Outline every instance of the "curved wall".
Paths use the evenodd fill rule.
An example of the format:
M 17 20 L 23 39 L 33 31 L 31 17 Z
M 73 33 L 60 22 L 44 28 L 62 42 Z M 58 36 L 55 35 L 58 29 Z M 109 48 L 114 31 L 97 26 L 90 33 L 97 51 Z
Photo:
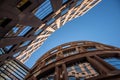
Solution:
M 27 75 L 26 79 L 30 79 L 31 80 L 33 77 L 33 80 L 44 80 L 48 79 L 53 80 L 118 80 L 120 79 L 119 74 L 120 76 L 120 49 L 115 47 L 109 46 L 107 45 L 94 42 L 86 41 L 75 41 L 77 42 L 72 42 L 64 44 L 63 44 L 52 49 L 43 55 L 36 63 L 33 67 L 30 72 L 31 73 Z

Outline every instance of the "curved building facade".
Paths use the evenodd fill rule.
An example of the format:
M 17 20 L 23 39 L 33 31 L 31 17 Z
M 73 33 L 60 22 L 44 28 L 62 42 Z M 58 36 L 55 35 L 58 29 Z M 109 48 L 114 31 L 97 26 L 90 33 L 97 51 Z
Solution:
M 36 63 L 33 67 L 30 72 L 26 77 L 26 80 L 120 80 L 120 49 L 115 47 L 109 46 L 104 44 L 88 41 L 75 41 L 77 42 L 72 42 L 64 44 L 63 44 L 52 49 L 43 55 Z
M 51 33 L 52 33 L 63 25 L 67 22 L 75 18 L 83 15 L 84 14 L 102 0 L 13 0 L 11 1 L 7 0 L 3 0 L 5 1 L 0 1 L 0 42 L 0 60 L 1 62 L 12 56 L 16 58 L 20 61 L 24 63 L 31 55 L 34 51 L 39 48 Z

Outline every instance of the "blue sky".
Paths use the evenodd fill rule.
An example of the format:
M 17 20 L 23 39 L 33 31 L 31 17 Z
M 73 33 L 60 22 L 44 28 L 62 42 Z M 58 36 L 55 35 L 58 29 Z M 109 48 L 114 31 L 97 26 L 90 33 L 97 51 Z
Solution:
M 90 10 L 84 15 L 68 22 L 63 26 L 59 29 L 57 30 L 50 36 L 48 38 L 40 48 L 35 52 L 33 54 L 29 60 L 24 64 L 28 66 L 28 67 L 32 67 L 36 60 L 40 58 L 41 54 L 42 55 L 49 50 L 57 46 L 68 42 L 82 40 L 93 41 L 102 43 L 118 47 L 120 48 L 120 0 L 102 0 L 100 3 Z

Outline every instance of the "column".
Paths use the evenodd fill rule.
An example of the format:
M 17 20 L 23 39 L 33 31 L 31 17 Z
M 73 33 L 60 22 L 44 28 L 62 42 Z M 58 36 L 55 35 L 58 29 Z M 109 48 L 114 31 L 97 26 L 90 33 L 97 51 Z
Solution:
M 57 65 L 55 68 L 55 80 L 56 80 L 60 79 L 59 68 Z
M 109 69 L 109 71 L 118 70 L 112 66 L 100 58 L 101 57 L 95 56 L 95 59 L 105 66 L 105 67 Z
M 87 59 L 91 65 L 93 65 L 96 70 L 101 74 L 103 75 L 109 73 L 109 70 L 103 66 L 100 62 L 92 58 L 88 57 L 87 58 Z
M 63 63 L 62 66 L 63 71 L 62 74 L 63 72 L 62 76 L 63 74 L 63 79 L 66 80 L 68 80 L 68 76 L 67 69 L 65 63 Z

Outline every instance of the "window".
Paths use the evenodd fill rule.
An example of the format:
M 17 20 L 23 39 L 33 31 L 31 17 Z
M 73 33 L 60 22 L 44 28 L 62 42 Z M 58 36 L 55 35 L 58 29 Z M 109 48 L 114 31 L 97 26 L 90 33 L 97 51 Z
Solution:
M 2 72 L 2 70 L 3 70 L 5 69 L 1 68 L 0 73 L 2 77 L 3 77 L 5 78 L 1 80 L 5 80 L 6 79 L 11 80 L 11 78 L 9 76 Z M 0 79 L 1 79 L 1 78 L 0 77 Z
M 19 46 L 21 47 L 26 46 L 32 41 L 30 40 L 28 41 L 26 41 Z
M 21 52 L 21 51 L 18 52 L 13 55 L 13 57 L 17 57 Z
M 86 58 L 82 59 L 79 61 L 77 61 L 73 63 L 69 64 L 69 66 L 67 66 L 67 71 L 69 76 L 75 76 L 75 75 L 79 77 L 79 80 L 83 80 L 87 79 L 91 77 L 97 76 L 100 74 L 98 73 L 97 73 L 95 69 L 89 64 L 91 63 L 89 63 L 84 59 Z M 68 79 L 71 80 L 72 80 L 72 78 Z
M 12 30 L 15 34 L 19 29 L 18 27 L 13 27 Z
M 85 3 L 81 8 L 80 10 L 82 10 L 86 7 Z
M 71 14 L 72 16 L 75 12 L 76 11 L 72 10 Z M 71 18 L 70 16 L 69 18 Z
M 82 73 L 82 71 L 78 65 L 74 65 L 75 70 L 80 73 L 81 71 Z
M 69 78 L 68 76 L 69 80 L 75 80 L 77 79 L 73 76 L 69 76 Z
M 80 80 L 85 80 L 85 78 L 83 77 L 81 77 Z
M 28 26 L 27 26 L 17 35 L 20 36 L 24 36 L 25 35 L 30 31 L 32 27 Z
M 55 18 L 50 19 L 47 23 L 47 25 L 49 25 L 55 21 Z
M 64 9 L 61 13 L 61 15 L 63 15 L 67 13 L 69 9 L 70 8 L 68 8 Z
M 56 49 L 54 50 L 53 50 L 50 52 L 51 54 L 57 52 L 59 50 Z
M 28 0 L 19 0 L 21 1 L 17 4 L 17 8 L 22 11 L 27 8 L 27 7 L 31 5 L 31 2 Z
M 40 30 L 35 31 L 34 35 L 39 35 L 42 31 L 42 29 L 38 29 Z
M 83 1 L 84 0 L 78 0 L 76 4 L 76 7 L 80 5 Z
M 114 67 L 118 69 L 120 69 L 120 59 L 118 58 L 112 57 L 110 58 L 105 58 L 104 61 L 110 64 Z
M 25 54 L 21 56 L 20 60 L 24 59 L 25 58 L 27 54 Z
M 34 15 L 40 19 L 43 19 L 51 13 L 52 13 L 53 10 L 51 4 L 50 0 L 44 0 L 46 1 L 42 3 L 38 8 Z
M 70 50 L 63 51 L 64 58 L 65 57 L 66 57 L 77 53 L 75 49 L 68 49 Z
M 88 51 L 93 51 L 98 49 L 94 46 L 89 46 L 84 48 Z
M 67 67 L 67 72 L 73 71 L 72 70 L 72 68 L 71 67 Z
M 0 55 L 5 53 L 3 49 L 1 47 L 0 50 Z
M 62 3 L 63 4 L 67 2 L 69 0 L 63 0 Z
M 4 27 L 12 20 L 6 17 L 4 17 L 0 19 L 0 26 L 2 27 Z
M 22 69 L 25 73 L 28 73 L 28 71 L 16 62 L 15 61 L 11 61 L 12 63 L 13 64 L 17 66 Z
M 55 61 L 56 61 L 56 56 L 54 56 L 50 57 L 46 62 L 46 66 L 47 65 Z
M 7 47 L 6 45 L 5 50 L 8 51 L 14 46 L 12 45 L 8 46 Z
M 48 76 L 47 80 L 54 80 L 54 76 Z
M 72 45 L 67 45 L 62 47 L 64 50 L 64 48 L 68 48 Z
M 84 65 L 84 68 L 87 73 L 91 73 L 89 69 L 88 70 L 88 65 Z
M 96 2 L 97 4 L 98 0 L 95 0 L 95 2 L 94 0 L 90 6 L 94 6 Z
M 7 63 L 0 67 L 0 73 L 2 73 L 0 76 L 1 76 L 4 77 L 4 80 L 14 80 L 12 79 L 17 80 L 23 80 L 26 74 L 26 71 L 28 74 L 28 70 L 27 72 L 26 68 L 22 67 L 21 65 L 16 62 L 12 60 L 8 60 L 10 61 L 7 61 Z M 1 77 L 0 78 L 0 80 L 1 80 Z

